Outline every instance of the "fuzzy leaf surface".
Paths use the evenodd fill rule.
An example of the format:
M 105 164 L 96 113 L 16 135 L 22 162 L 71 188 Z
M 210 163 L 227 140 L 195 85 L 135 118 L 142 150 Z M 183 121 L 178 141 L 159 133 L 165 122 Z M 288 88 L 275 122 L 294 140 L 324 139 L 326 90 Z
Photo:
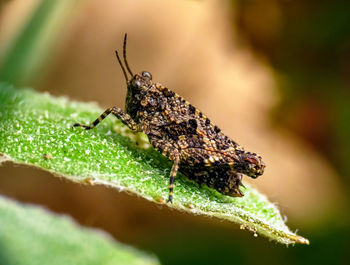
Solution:
M 124 190 L 157 203 L 165 203 L 168 195 L 168 177 L 172 163 L 152 148 L 141 148 L 136 142 L 147 145 L 147 138 L 143 135 L 135 135 L 113 117 L 106 118 L 102 123 L 92 130 L 88 131 L 71 127 L 76 122 L 88 124 L 97 118 L 103 111 L 97 105 L 71 101 L 64 97 L 58 98 L 28 90 L 16 90 L 9 85 L 0 83 L 0 151 L 2 159 L 38 167 L 64 177 L 72 181 L 93 185 L 101 184 L 113 187 L 119 190 Z M 231 198 L 206 187 L 202 188 L 179 173 L 175 181 L 174 196 L 174 203 L 166 205 L 177 209 L 195 214 L 201 214 L 234 222 L 240 224 L 242 229 L 248 230 L 284 244 L 290 244 L 299 243 L 308 244 L 308 240 L 290 231 L 275 205 L 267 200 L 265 196 L 249 186 L 243 190 L 245 196 L 240 198 Z

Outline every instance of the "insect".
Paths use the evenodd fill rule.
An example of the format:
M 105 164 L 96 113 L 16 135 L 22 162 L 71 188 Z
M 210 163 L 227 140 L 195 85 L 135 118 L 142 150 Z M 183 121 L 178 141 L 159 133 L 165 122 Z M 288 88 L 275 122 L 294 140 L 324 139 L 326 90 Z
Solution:
M 126 58 L 126 50 L 127 34 L 125 34 L 123 45 L 123 56 L 125 68 L 116 50 L 116 56 L 125 77 L 127 86 L 127 93 L 125 105 L 125 112 L 117 107 L 108 108 L 93 122 L 89 126 L 78 123 L 72 125 L 81 127 L 88 130 L 93 128 L 111 113 L 135 132 L 143 132 L 147 135 L 152 146 L 158 151 L 174 162 L 170 172 L 168 202 L 172 203 L 173 195 L 174 181 L 178 171 L 182 173 L 199 184 L 205 184 L 223 194 L 235 197 L 244 196 L 239 186 L 243 186 L 242 181 L 243 174 L 255 178 L 263 174 L 265 166 L 260 156 L 254 153 L 247 152 L 238 144 L 221 132 L 220 128 L 213 124 L 211 120 L 200 111 L 180 96 L 161 84 L 152 81 L 152 75 L 146 71 L 133 75 Z M 131 75 L 130 80 L 127 74 Z

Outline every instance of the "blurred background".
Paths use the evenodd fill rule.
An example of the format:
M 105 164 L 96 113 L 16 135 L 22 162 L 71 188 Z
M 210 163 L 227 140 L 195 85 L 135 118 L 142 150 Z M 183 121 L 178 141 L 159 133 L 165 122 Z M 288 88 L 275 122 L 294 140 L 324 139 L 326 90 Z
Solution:
M 154 79 L 177 92 L 204 112 L 228 135 L 247 149 L 261 154 L 267 166 L 265 174 L 250 183 L 275 203 L 286 217 L 288 226 L 310 240 L 311 246 L 286 247 L 240 230 L 237 225 L 199 216 L 190 216 L 105 187 L 89 187 L 67 182 L 40 170 L 8 163 L 0 167 L 0 193 L 25 202 L 37 203 L 57 212 L 71 215 L 83 225 L 102 228 L 124 243 L 155 253 L 164 264 L 349 264 L 350 210 L 349 200 L 350 170 L 350 2 L 345 0 L 331 1 L 255 0 L 210 1 L 172 0 L 117 0 L 84 1 L 60 0 L 9 0 L 0 2 L 0 78 L 20 86 L 25 86 L 82 101 L 95 101 L 103 108 L 114 106 L 123 107 L 126 93 L 125 81 L 114 55 L 114 49 L 121 50 L 124 33 L 128 33 L 128 61 L 134 72 L 150 71 Z

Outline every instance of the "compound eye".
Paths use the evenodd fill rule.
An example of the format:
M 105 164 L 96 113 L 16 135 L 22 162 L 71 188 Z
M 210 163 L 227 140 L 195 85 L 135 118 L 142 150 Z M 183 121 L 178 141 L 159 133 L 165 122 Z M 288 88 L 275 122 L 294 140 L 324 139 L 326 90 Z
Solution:
M 142 76 L 147 78 L 151 80 L 152 80 L 152 76 L 149 72 L 145 71 L 143 73 L 142 71 Z
M 132 82 L 132 86 L 137 87 L 135 88 L 140 88 L 141 86 L 141 82 L 138 80 L 134 79 Z

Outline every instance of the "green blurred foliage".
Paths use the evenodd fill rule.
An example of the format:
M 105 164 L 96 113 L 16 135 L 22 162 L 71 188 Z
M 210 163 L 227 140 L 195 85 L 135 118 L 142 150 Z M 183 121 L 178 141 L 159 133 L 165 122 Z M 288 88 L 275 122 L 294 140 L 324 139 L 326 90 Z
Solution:
M 23 205 L 4 197 L 0 196 L 0 264 L 7 265 L 41 265 L 82 264 L 86 265 L 93 264 L 117 264 L 152 265 L 159 264 L 156 258 L 114 241 L 106 234 L 100 231 L 80 227 L 71 219 L 66 216 L 58 216 L 48 212 L 41 208 L 29 205 Z
M 48 62 L 55 42 L 59 35 L 60 29 L 66 22 L 68 16 L 72 11 L 77 2 L 76 0 L 52 0 L 48 1 L 44 0 L 38 2 L 28 20 L 18 32 L 11 45 L 8 47 L 4 57 L 0 63 L 0 80 L 9 82 L 13 84 L 26 85 L 31 81 L 39 78 L 39 73 L 42 74 Z

